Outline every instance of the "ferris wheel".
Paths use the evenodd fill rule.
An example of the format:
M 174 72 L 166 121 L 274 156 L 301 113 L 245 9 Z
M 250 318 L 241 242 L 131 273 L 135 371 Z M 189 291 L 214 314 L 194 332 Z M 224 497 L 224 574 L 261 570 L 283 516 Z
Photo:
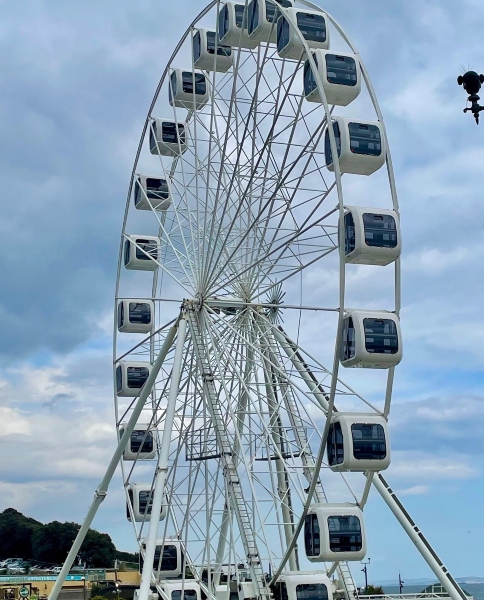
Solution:
M 236 599 L 313 600 L 352 599 L 357 592 L 347 563 L 364 559 L 366 551 L 364 508 L 374 485 L 454 600 L 466 598 L 380 474 L 390 463 L 389 420 L 394 371 L 403 354 L 399 319 L 401 239 L 397 197 L 388 142 L 380 108 L 362 59 L 341 26 L 325 10 L 305 0 L 252 0 L 244 3 L 212 1 L 189 26 L 165 68 L 147 116 L 134 165 L 123 224 L 116 290 L 114 349 L 115 412 L 119 446 L 107 476 L 97 491 L 96 510 L 120 456 L 126 493 L 126 516 L 133 526 L 141 554 L 140 600 L 154 593 L 166 600 Z

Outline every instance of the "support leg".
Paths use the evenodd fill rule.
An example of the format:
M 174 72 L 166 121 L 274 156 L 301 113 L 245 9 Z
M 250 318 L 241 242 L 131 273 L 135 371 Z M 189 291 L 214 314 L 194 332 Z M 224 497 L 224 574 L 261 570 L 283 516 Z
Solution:
M 120 440 L 105 474 L 103 479 L 96 490 L 93 502 L 90 507 L 82 525 L 73 543 L 73 544 L 49 597 L 49 600 L 56 600 L 72 565 L 79 551 L 96 513 L 100 505 L 107 494 L 108 487 L 127 444 L 135 427 L 161 367 L 172 344 L 176 333 L 176 325 L 169 330 L 169 331 L 157 358 L 153 365 L 150 374 L 141 391 L 131 416 L 127 424 L 124 429 L 124 433 Z
M 150 590 L 159 524 L 162 507 L 164 491 L 168 469 L 168 465 L 171 440 L 181 373 L 183 354 L 187 323 L 186 318 L 183 314 L 178 323 L 178 334 L 176 346 L 169 393 L 162 439 L 161 443 L 153 496 L 149 527 L 139 594 L 139 600 L 147 600 Z
M 413 521 L 390 487 L 381 475 L 375 474 L 372 481 L 374 485 L 395 516 L 435 575 L 453 600 L 466 600 L 467 598 L 463 591 L 444 565 L 422 533 Z

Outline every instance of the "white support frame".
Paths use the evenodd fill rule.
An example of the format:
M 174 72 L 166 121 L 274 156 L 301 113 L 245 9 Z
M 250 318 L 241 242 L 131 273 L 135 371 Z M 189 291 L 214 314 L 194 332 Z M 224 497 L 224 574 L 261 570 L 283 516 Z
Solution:
M 153 563 L 155 555 L 157 538 L 166 480 L 168 469 L 168 463 L 171 439 L 175 414 L 175 405 L 179 391 L 180 378 L 187 323 L 186 316 L 183 312 L 178 323 L 178 333 L 168 401 L 165 417 L 165 427 L 162 438 L 152 499 L 152 506 L 149 524 L 149 528 L 138 600 L 148 600 L 153 572 Z
M 174 325 L 168 332 L 163 345 L 153 366 L 151 372 L 140 393 L 133 411 L 125 427 L 124 435 L 120 439 L 104 476 L 101 482 L 95 491 L 94 499 L 81 526 L 49 596 L 49 600 L 56 600 L 59 594 L 71 567 L 78 553 L 100 505 L 106 497 L 109 485 L 126 447 L 147 399 L 150 394 L 163 363 L 171 347 L 176 334 L 176 328 Z
M 371 484 L 373 484 L 419 552 L 453 600 L 466 600 L 466 595 L 444 565 L 391 488 L 380 473 L 365 473 L 366 482 L 363 494 L 358 506 L 363 508 L 367 500 Z M 319 389 L 316 379 L 307 366 L 300 358 L 292 343 L 280 330 L 273 328 L 274 335 L 289 358 L 308 386 L 312 394 L 323 404 L 327 405 L 326 397 Z

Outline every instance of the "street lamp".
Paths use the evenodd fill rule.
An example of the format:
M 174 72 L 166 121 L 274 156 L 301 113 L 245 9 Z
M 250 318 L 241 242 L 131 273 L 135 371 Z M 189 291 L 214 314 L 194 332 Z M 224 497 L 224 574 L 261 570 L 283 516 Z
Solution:
M 364 567 L 361 571 L 364 573 L 365 577 L 365 594 L 367 593 L 368 587 L 367 564 L 368 565 L 369 565 L 371 560 L 371 558 L 368 558 L 368 562 L 362 562 L 361 564 L 365 565 L 364 566 Z
M 457 79 L 458 84 L 463 86 L 465 91 L 469 94 L 468 101 L 471 102 L 471 107 L 465 108 L 463 113 L 470 112 L 474 115 L 476 123 L 479 124 L 479 112 L 484 109 L 478 102 L 480 98 L 477 93 L 478 93 L 484 81 L 484 75 L 473 71 L 467 71 L 464 75 L 460 75 Z

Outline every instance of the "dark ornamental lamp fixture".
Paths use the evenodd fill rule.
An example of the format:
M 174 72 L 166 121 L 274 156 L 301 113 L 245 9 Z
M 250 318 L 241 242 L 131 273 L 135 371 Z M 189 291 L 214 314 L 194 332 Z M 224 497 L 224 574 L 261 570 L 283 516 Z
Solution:
M 472 112 L 476 121 L 476 124 L 479 124 L 479 112 L 484 110 L 484 106 L 480 106 L 478 102 L 480 99 L 478 93 L 484 80 L 484 75 L 473 71 L 467 71 L 464 75 L 460 75 L 457 79 L 458 84 L 463 86 L 466 92 L 469 94 L 468 101 L 471 102 L 471 106 L 464 109 L 464 113 L 468 112 Z

